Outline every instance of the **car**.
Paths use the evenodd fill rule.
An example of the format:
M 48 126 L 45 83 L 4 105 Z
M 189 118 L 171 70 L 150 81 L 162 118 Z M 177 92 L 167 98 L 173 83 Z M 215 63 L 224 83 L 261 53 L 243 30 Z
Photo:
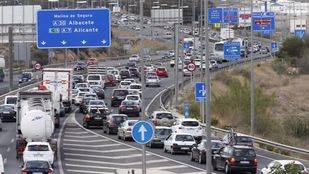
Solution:
M 77 62 L 73 67 L 74 71 L 86 70 L 87 68 L 87 64 L 83 62 Z
M 97 74 L 89 74 L 86 79 L 87 83 L 90 85 L 102 85 L 102 87 L 104 87 L 105 81 L 103 77 L 101 76 L 103 75 Z
M 111 74 L 115 76 L 115 80 L 118 82 L 119 82 L 121 78 L 120 77 L 120 71 L 116 69 L 117 70 L 109 70 L 108 69 L 107 74 Z
M 147 72 L 154 72 L 155 68 L 152 64 L 145 64 L 144 66 L 144 70 Z
M 171 57 L 175 56 L 175 51 L 173 50 L 169 50 L 168 55 L 169 53 L 170 58 Z
M 2 122 L 15 122 L 16 120 L 16 111 L 14 110 L 14 106 L 10 105 L 7 105 L 3 104 L 5 105 L 0 105 L 0 117 Z
M 76 87 L 76 84 L 79 83 L 83 83 L 84 82 L 84 78 L 83 75 L 73 75 L 72 78 L 73 89 L 77 88 Z
M 160 126 L 156 126 L 155 128 L 155 132 L 154 137 L 150 142 L 145 145 L 149 147 L 151 148 L 154 147 L 163 147 L 164 145 L 164 141 L 172 132 L 171 128 L 169 127 Z
M 79 106 L 79 112 L 82 113 L 86 114 L 87 112 L 87 110 L 89 103 L 90 100 L 94 100 L 97 98 L 91 97 L 83 97 L 82 101 Z
M 186 68 L 185 68 L 181 71 L 183 72 L 183 76 L 192 76 L 193 74 L 194 73 L 190 71 Z
M 182 133 L 186 133 L 192 135 L 198 141 L 200 141 L 201 140 L 204 133 L 203 128 L 202 130 L 201 124 L 198 120 L 191 118 L 180 118 L 182 119 L 177 119 L 174 123 L 172 127 L 173 132 Z
M 161 58 L 164 59 L 169 59 L 170 58 L 169 53 L 164 53 Z
M 256 156 L 255 150 L 251 147 L 239 145 L 235 145 L 233 146 L 228 146 L 221 148 L 218 152 L 213 155 L 212 162 L 213 169 L 216 171 L 219 170 L 224 170 L 226 174 L 234 173 L 249 172 L 253 174 L 257 174 L 257 166 L 258 162 Z
M 161 86 L 160 83 L 160 79 L 156 76 L 148 76 L 146 79 L 145 85 L 146 87 L 153 86 L 160 87 Z
M 127 120 L 125 121 L 121 124 L 120 125 L 118 128 L 117 136 L 119 140 L 120 139 L 121 139 L 125 141 L 129 139 L 130 138 L 132 138 L 132 129 L 133 125 L 139 120 Z
M 97 94 L 92 92 L 88 92 L 84 94 L 84 98 L 87 97 L 91 97 L 95 99 L 98 99 Z
M 155 126 L 167 126 L 169 127 L 173 125 L 173 124 L 176 120 L 174 116 L 173 116 L 171 112 L 165 111 L 154 111 L 151 115 L 151 120 Z
M 23 152 L 23 162 L 31 161 L 36 160 L 40 160 L 49 162 L 49 164 L 53 166 L 54 162 L 54 153 L 49 143 L 47 142 L 28 142 Z
M 126 100 L 122 101 L 120 106 L 119 107 L 119 114 L 125 114 L 129 116 L 133 116 L 138 117 L 140 116 L 141 108 L 139 104 L 140 103 L 138 103 L 134 101 L 129 100 Z
M 270 52 L 265 48 L 261 48 L 260 50 L 260 54 L 268 54 Z
M 76 83 L 75 88 L 75 89 L 84 88 L 88 88 L 89 87 L 88 83 Z
M 139 95 L 141 97 L 142 96 L 140 90 L 134 89 L 128 89 L 128 94 L 131 95 Z
M 123 80 L 124 81 L 128 81 L 132 83 L 137 83 L 134 81 L 136 80 L 132 78 L 128 78 Z
M 14 107 L 14 109 L 16 109 L 18 98 L 16 95 L 7 95 L 6 97 L 5 95 L 4 103 L 5 105 L 9 105 Z
M 142 92 L 142 85 L 138 83 L 131 83 L 128 89 L 134 89 L 138 90 L 141 95 Z
M 103 119 L 103 133 L 112 134 L 117 134 L 118 132 L 118 128 L 121 124 L 127 120 L 128 120 L 128 116 L 124 114 L 111 114 L 107 116 L 106 119 Z
M 131 83 L 130 81 L 121 81 L 119 84 L 118 88 L 124 89 L 128 89 Z
M 157 77 L 157 76 L 156 72 L 148 72 L 146 73 L 145 74 L 145 78 L 150 77 L 148 76 L 152 76 Z
M 266 167 L 262 168 L 260 173 L 263 174 L 275 174 L 276 172 L 272 170 L 277 169 L 281 169 L 285 170 L 288 166 L 289 167 L 293 166 L 293 168 L 298 169 L 303 174 L 308 174 L 308 171 L 305 166 L 301 162 L 294 160 L 273 160 L 275 161 L 271 161 Z
M 28 161 L 23 164 L 22 166 L 21 173 L 24 174 L 36 174 L 34 173 L 43 174 L 54 174 L 54 171 L 48 161 L 40 160 L 31 160 L 33 161 Z
M 196 161 L 202 164 L 206 163 L 206 155 L 209 153 L 206 153 L 206 148 L 207 142 L 204 138 L 198 145 L 196 144 L 192 147 L 191 152 L 191 161 Z M 219 140 L 211 140 L 211 155 L 213 154 L 223 147 L 223 145 L 221 141 Z
M 87 128 L 88 129 L 92 127 L 101 128 L 103 125 L 103 121 L 107 114 L 103 108 L 95 107 L 91 108 L 89 108 L 89 112 L 88 113 L 84 115 L 83 120 L 83 127 Z
M 87 60 L 87 65 L 98 65 L 98 62 L 96 58 L 91 58 Z
M 166 77 L 167 78 L 168 77 L 168 73 L 166 68 L 164 67 L 160 67 L 156 68 L 156 75 L 159 77 Z
M 135 62 L 129 62 L 125 65 L 125 69 L 134 68 L 138 67 L 137 66 Z
M 105 103 L 104 100 L 100 100 L 96 99 L 94 100 L 90 100 L 88 106 L 87 110 L 88 108 L 88 112 L 90 108 L 102 108 L 106 110 L 108 110 L 108 108 L 107 108 Z
M 218 69 L 218 67 L 219 69 L 218 64 L 216 60 L 210 60 L 210 66 L 211 64 L 210 69 Z
M 131 78 L 130 72 L 127 70 L 120 70 L 120 79 L 122 79 L 122 80 L 127 78 Z
M 152 59 L 150 55 L 143 55 L 143 60 L 147 62 L 148 61 L 150 61 L 151 63 Z
M 230 132 L 226 134 L 222 139 L 222 143 L 225 145 L 242 145 L 249 146 L 253 147 L 253 142 L 252 138 L 248 136 L 243 134 L 237 133 L 233 132 L 235 133 L 233 133 Z
M 97 96 L 98 99 L 105 99 L 105 92 L 102 86 L 100 85 L 91 85 L 90 87 Z
M 131 67 L 130 66 L 129 71 L 131 75 L 131 77 L 140 78 L 140 73 L 138 69 L 138 68 Z
M 138 54 L 134 54 L 129 57 L 129 61 L 133 62 L 137 62 L 140 61 L 140 58 Z
M 116 85 L 118 81 L 115 75 L 111 74 L 107 74 L 102 76 L 104 80 L 105 84 L 104 82 L 104 87 L 112 87 L 116 86 Z
M 165 153 L 168 152 L 169 152 L 173 155 L 178 152 L 178 153 L 181 152 L 186 153 L 190 152 L 193 145 L 196 144 L 194 137 L 192 135 L 184 133 L 173 133 L 169 135 L 164 142 L 164 146 L 163 148 Z
M 117 106 L 116 107 L 120 105 L 121 103 L 129 93 L 130 92 L 126 89 L 114 89 L 112 94 L 111 101 L 111 106 L 113 107 Z
M 76 105 L 80 105 L 85 94 L 86 93 L 88 92 L 83 92 L 79 91 L 76 96 L 72 99 L 74 104 Z
M 142 101 L 141 100 L 139 93 L 138 95 L 127 95 L 124 101 L 131 101 L 135 102 L 140 106 Z
M 19 83 L 30 82 L 33 78 L 33 73 L 31 72 L 23 72 L 20 77 L 19 82 Z

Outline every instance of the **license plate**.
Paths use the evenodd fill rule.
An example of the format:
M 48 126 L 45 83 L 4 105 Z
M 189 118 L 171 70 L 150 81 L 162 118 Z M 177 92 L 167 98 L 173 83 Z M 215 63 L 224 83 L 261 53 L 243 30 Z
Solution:
M 251 162 L 247 161 L 240 161 L 240 164 L 249 164 Z
M 182 147 L 181 149 L 185 150 L 189 150 L 189 147 Z
M 44 174 L 41 172 L 32 172 L 32 174 Z
M 127 108 L 127 110 L 133 110 L 133 108 Z
M 101 117 L 95 117 L 95 120 L 101 120 Z
M 42 157 L 44 155 L 40 154 L 34 154 L 34 157 Z

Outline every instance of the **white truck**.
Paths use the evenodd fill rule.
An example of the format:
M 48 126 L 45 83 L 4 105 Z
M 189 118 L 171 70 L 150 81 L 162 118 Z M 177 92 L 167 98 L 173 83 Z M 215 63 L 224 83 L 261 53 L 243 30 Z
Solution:
M 72 83 L 73 69 L 65 68 L 44 68 L 43 71 L 43 86 L 44 86 L 53 93 L 54 101 L 60 101 L 58 102 L 54 102 L 54 107 L 57 111 L 56 110 L 56 114 L 60 114 L 60 102 L 62 102 L 65 109 L 66 114 L 67 113 L 71 111 L 72 91 Z
M 53 138 L 55 124 L 60 123 L 55 116 L 53 107 L 52 92 L 48 91 L 30 90 L 32 91 L 19 92 L 18 95 L 17 111 L 16 124 L 17 131 L 16 140 L 16 158 L 19 159 L 23 156 L 26 147 L 29 142 L 49 142 L 50 146 L 54 153 L 47 158 L 54 159 L 54 154 L 56 154 L 57 148 L 57 140 Z M 31 159 L 38 158 L 42 156 L 38 150 L 37 153 L 32 153 L 32 157 L 28 154 L 25 155 L 28 156 L 24 159 Z

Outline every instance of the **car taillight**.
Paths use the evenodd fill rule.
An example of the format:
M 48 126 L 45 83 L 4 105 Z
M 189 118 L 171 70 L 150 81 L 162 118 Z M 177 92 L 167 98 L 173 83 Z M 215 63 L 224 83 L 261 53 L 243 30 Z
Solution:
M 91 117 L 91 116 L 87 114 L 85 117 L 86 122 L 87 121 L 90 121 Z
M 53 174 L 54 173 L 52 169 L 49 169 L 48 172 L 48 174 Z
M 254 166 L 257 166 L 258 161 L 257 160 L 255 157 L 254 162 Z
M 236 161 L 237 160 L 233 157 L 230 157 L 228 160 L 231 165 L 235 165 Z
M 113 96 L 110 98 L 114 99 L 116 97 Z

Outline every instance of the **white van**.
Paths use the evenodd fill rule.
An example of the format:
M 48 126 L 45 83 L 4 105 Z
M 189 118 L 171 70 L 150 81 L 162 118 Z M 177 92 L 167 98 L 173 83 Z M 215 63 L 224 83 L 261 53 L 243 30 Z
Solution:
M 4 174 L 4 163 L 2 155 L 0 153 L 0 174 Z
M 18 97 L 16 95 L 12 96 L 14 95 L 9 96 L 11 95 L 7 96 L 6 95 L 4 102 L 5 105 L 10 105 L 14 107 L 16 110 L 16 108 Z
M 95 83 L 99 83 L 99 85 L 101 85 L 104 89 L 104 85 L 105 81 L 103 77 L 99 74 L 90 74 L 86 77 L 88 78 L 86 79 L 88 84 Z

